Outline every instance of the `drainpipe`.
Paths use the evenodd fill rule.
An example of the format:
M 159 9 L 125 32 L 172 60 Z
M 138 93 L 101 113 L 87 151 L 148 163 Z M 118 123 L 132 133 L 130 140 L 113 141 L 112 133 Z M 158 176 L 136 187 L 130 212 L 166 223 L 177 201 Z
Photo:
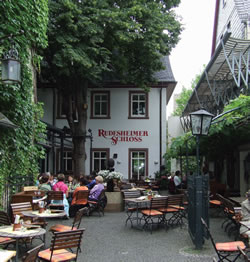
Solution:
M 214 24 L 213 33 L 212 44 L 211 57 L 212 57 L 215 51 L 216 47 L 216 42 L 217 30 L 218 20 L 219 8 L 219 4 L 220 0 L 216 0 L 215 12 L 214 19 Z
M 53 172 L 51 173 L 56 174 L 56 166 L 55 162 L 56 164 L 55 151 L 55 134 L 56 133 L 52 132 L 53 136 L 52 134 L 52 166 L 53 164 L 52 168 Z M 57 89 L 53 88 L 53 107 L 52 111 L 53 109 L 52 115 L 53 119 L 52 120 L 52 125 L 55 126 L 56 122 L 56 90 Z
M 160 96 L 159 111 L 159 144 L 160 142 L 159 147 L 159 169 L 160 171 L 160 167 L 162 164 L 162 88 L 160 88 Z

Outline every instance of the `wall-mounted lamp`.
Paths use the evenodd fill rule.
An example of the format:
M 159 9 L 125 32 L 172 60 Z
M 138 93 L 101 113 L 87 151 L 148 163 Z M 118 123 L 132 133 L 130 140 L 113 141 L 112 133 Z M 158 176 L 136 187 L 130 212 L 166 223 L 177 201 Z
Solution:
M 8 84 L 19 83 L 21 82 L 20 71 L 20 63 L 18 55 L 18 52 L 14 46 L 12 46 L 12 48 L 3 55 L 2 64 L 2 79 L 1 79 L 3 83 Z

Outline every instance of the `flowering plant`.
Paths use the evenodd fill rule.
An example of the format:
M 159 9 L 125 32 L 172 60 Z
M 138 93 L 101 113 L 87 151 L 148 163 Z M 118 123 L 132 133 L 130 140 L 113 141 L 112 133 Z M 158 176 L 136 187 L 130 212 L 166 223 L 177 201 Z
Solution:
M 105 182 L 106 181 L 112 179 L 122 180 L 123 176 L 120 172 L 113 171 L 111 172 L 108 170 L 100 170 L 98 173 L 98 175 L 102 176 Z

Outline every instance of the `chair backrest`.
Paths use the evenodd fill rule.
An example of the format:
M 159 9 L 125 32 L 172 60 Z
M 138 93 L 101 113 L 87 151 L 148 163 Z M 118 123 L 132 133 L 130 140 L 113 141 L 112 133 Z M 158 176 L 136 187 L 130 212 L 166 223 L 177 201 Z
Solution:
M 249 262 L 250 260 L 250 258 L 248 258 L 247 254 L 244 252 L 240 246 L 237 247 L 243 257 L 245 262 Z
M 0 211 L 0 225 L 11 225 L 11 221 L 7 213 L 3 211 Z
M 74 218 L 74 220 L 72 226 L 72 231 L 75 226 L 78 230 L 79 229 L 83 215 L 86 211 L 87 214 L 88 208 L 86 207 L 83 208 L 78 210 Z
M 27 253 L 23 256 L 22 261 L 23 262 L 33 262 L 37 261 L 38 254 L 42 246 L 44 246 L 44 244 L 40 244 L 40 245 L 26 252 Z
M 87 200 L 88 199 L 89 191 L 90 190 L 79 190 L 76 194 L 76 201 L 79 200 L 85 200 L 83 199 Z
M 76 248 L 76 251 L 74 252 L 76 255 L 76 260 L 74 261 L 77 261 L 78 252 L 79 250 L 83 234 L 85 230 L 86 229 L 76 229 L 78 230 L 73 230 L 61 232 L 54 232 L 54 233 L 52 237 L 50 251 L 51 249 L 51 254 L 50 261 L 51 261 L 53 254 L 53 253 L 55 250 L 64 249 L 69 249 L 73 252 L 72 248 Z
M 121 188 L 122 190 L 131 189 L 132 187 L 131 183 L 128 184 L 127 182 L 126 184 L 122 184 Z
M 165 208 L 166 206 L 167 201 L 168 197 L 167 196 L 164 196 L 160 197 L 153 197 L 150 202 L 150 208 L 153 209 Z
M 20 215 L 20 217 L 24 217 L 23 216 L 22 212 L 27 211 L 32 211 L 32 206 L 30 202 L 24 202 L 22 203 L 12 203 L 11 206 L 13 218 L 14 219 L 16 215 Z
M 38 190 L 38 186 L 24 186 L 23 189 L 24 192 L 31 191 L 37 191 Z
M 63 197 L 63 192 L 61 191 L 48 191 L 47 194 L 47 201 L 56 200 L 63 200 L 64 196 Z
M 124 197 L 126 199 L 133 198 L 137 198 L 141 196 L 141 194 L 139 190 L 134 190 L 132 191 L 123 191 Z
M 184 195 L 183 194 L 179 194 L 177 195 L 170 195 L 168 196 L 167 205 L 170 206 L 182 206 L 183 204 Z
M 208 235 L 211 240 L 213 246 L 217 254 L 218 254 L 215 243 L 208 227 L 206 223 L 202 217 L 201 219 L 201 223 L 202 221 L 203 226 L 206 231 L 207 234 L 205 235 Z

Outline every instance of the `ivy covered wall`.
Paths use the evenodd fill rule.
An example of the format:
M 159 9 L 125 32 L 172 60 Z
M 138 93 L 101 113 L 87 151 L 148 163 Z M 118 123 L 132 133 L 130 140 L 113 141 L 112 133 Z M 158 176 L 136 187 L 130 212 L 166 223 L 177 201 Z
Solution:
M 6 0 L 0 2 L 0 49 L 1 57 L 4 52 L 9 50 L 13 43 L 18 51 L 21 64 L 21 84 L 7 85 L 0 84 L 0 111 L 10 119 L 19 128 L 13 129 L 0 127 L 0 195 L 2 195 L 7 183 L 12 185 L 28 183 L 39 172 L 38 165 L 39 159 L 44 156 L 42 147 L 37 145 L 36 141 L 40 140 L 41 135 L 45 130 L 45 126 L 39 120 L 43 112 L 42 105 L 36 103 L 36 72 L 39 71 L 39 65 L 41 58 L 38 53 L 47 46 L 47 39 L 46 35 L 48 19 L 48 0 Z

